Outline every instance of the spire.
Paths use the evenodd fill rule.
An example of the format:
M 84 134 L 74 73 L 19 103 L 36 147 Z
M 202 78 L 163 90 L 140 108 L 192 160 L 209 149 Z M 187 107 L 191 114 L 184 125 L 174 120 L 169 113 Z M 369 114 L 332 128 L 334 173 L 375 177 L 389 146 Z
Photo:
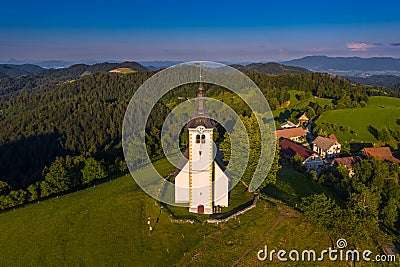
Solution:
M 205 101 L 205 91 L 202 83 L 201 81 L 198 89 L 198 93 L 196 99 L 195 98 L 196 103 L 194 115 L 194 117 L 208 117 Z
M 213 128 L 214 126 L 214 122 L 209 118 L 205 101 L 205 90 L 203 86 L 201 71 L 202 71 L 200 64 L 200 82 L 197 96 L 195 100 L 195 108 L 194 113 L 192 119 L 188 124 L 189 129 L 190 128 L 196 128 L 196 127 L 201 125 L 206 127 L 207 128 Z

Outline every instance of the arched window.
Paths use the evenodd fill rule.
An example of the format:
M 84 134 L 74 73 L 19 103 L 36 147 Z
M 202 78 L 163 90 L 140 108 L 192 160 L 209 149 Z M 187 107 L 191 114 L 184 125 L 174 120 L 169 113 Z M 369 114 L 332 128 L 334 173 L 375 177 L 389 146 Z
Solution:
M 205 143 L 205 136 L 203 133 L 201 136 L 201 143 Z
M 200 136 L 198 133 L 196 136 L 196 143 L 200 143 Z

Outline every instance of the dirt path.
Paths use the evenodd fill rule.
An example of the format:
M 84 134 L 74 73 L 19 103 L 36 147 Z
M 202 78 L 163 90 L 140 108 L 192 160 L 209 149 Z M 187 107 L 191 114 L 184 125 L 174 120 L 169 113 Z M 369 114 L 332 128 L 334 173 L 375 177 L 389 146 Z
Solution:
M 287 208 L 283 206 L 279 205 L 278 208 L 279 215 L 277 219 L 268 231 L 264 233 L 262 237 L 241 256 L 232 266 L 238 266 L 241 262 L 242 264 L 243 259 L 248 255 L 256 248 L 260 246 L 279 223 L 288 218 L 295 217 L 295 215 L 294 211 Z

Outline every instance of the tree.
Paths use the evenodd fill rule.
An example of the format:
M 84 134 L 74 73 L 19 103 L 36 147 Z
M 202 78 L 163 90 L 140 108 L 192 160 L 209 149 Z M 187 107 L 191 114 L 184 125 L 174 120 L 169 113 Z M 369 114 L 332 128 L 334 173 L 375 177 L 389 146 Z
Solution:
M 293 165 L 294 169 L 298 170 L 299 171 L 303 170 L 305 168 L 303 164 L 303 158 L 298 154 L 296 154 L 293 158 Z
M 276 147 L 275 154 L 273 161 L 267 176 L 262 185 L 261 186 L 262 188 L 269 184 L 276 184 L 277 173 L 282 167 L 283 166 L 279 165 L 280 153 L 280 148 L 278 140 L 276 143 Z
M 331 236 L 331 240 L 333 240 L 333 236 L 337 235 L 338 228 L 338 224 L 341 220 L 340 221 L 342 211 L 335 202 L 335 201 L 329 198 L 323 193 L 321 194 L 316 194 L 308 197 L 302 198 L 302 203 L 300 204 L 300 208 L 304 213 L 304 214 L 307 219 L 316 229 L 324 232 Z
M 382 212 L 383 222 L 387 225 L 391 227 L 394 227 L 398 217 L 398 211 L 397 202 L 394 198 L 390 198 L 387 204 L 383 209 Z
M 40 183 L 38 182 L 33 184 L 32 184 L 27 188 L 28 196 L 28 201 L 33 201 L 39 198 L 40 196 Z
M 10 187 L 6 182 L 0 181 L 0 195 L 4 195 L 8 194 L 11 188 Z
M 41 184 L 41 197 L 45 197 L 56 193 L 65 191 L 69 189 L 71 183 L 69 177 L 68 177 L 66 168 L 64 166 L 63 159 L 59 157 L 51 164 L 48 172 L 45 176 L 45 180 Z
M 101 164 L 101 163 L 95 160 L 94 158 L 90 157 L 85 161 L 85 165 L 82 170 L 82 180 L 83 184 L 87 184 L 90 183 L 96 179 L 101 179 L 106 177 L 107 175 L 105 170 Z

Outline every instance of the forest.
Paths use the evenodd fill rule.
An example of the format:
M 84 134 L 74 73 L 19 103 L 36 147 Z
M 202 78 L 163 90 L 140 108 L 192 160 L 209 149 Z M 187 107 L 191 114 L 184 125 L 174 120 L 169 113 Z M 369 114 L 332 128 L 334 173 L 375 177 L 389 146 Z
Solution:
M 0 208 L 4 209 L 40 198 L 86 186 L 96 179 L 102 179 L 126 171 L 121 145 L 121 130 L 124 113 L 130 99 L 140 85 L 156 72 L 136 67 L 137 72 L 130 74 L 123 74 L 104 72 L 104 67 L 94 66 L 90 67 L 77 65 L 66 69 L 46 71 L 19 77 L 8 77 L 0 79 L 0 172 L 1 189 Z M 367 105 L 368 96 L 390 94 L 391 92 L 384 88 L 352 84 L 343 78 L 320 73 L 300 74 L 286 74 L 274 75 L 251 72 L 247 75 L 260 87 L 272 110 L 280 108 L 286 104 L 290 97 L 288 90 L 303 91 L 307 95 L 332 99 L 334 104 L 323 109 L 337 109 Z M 146 143 L 150 157 L 154 159 L 162 156 L 162 149 L 160 145 L 160 133 L 163 121 L 173 107 L 186 99 L 195 97 L 197 85 L 189 84 L 175 89 L 164 96 L 153 109 L 146 128 Z M 226 89 L 206 83 L 207 96 L 223 99 L 239 114 L 245 117 L 252 116 L 244 101 L 233 101 L 234 94 Z M 185 147 L 185 141 L 181 140 L 181 146 Z

